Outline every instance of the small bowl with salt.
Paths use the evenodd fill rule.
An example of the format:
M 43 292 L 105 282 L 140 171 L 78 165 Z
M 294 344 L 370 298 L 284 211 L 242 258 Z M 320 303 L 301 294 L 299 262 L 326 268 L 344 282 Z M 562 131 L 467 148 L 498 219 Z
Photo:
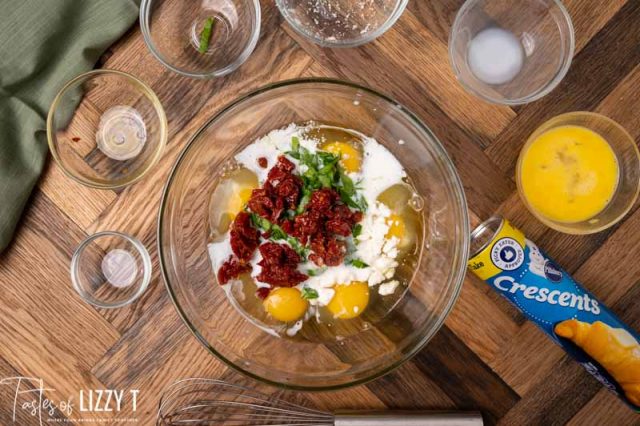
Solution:
M 575 47 L 574 28 L 569 14 L 559 0 L 467 0 L 457 14 L 449 37 L 449 53 L 451 65 L 458 80 L 467 91 L 489 102 L 508 105 L 519 105 L 537 100 L 549 93 L 559 84 L 569 70 Z
M 408 0 L 276 0 L 276 4 L 282 15 L 295 32 L 320 46 L 334 48 L 347 48 L 359 46 L 372 41 L 390 29 L 400 17 L 408 4 Z
M 153 91 L 143 82 L 130 74 L 113 70 L 100 69 L 79 75 L 67 83 L 56 96 L 49 111 L 47 122 L 47 138 L 53 158 L 67 176 L 82 184 L 99 189 L 113 189 L 120 188 L 140 180 L 159 160 L 166 144 L 168 135 L 166 118 L 162 105 Z
M 118 308 L 129 304 L 136 300 L 147 288 L 151 278 L 152 266 L 148 251 L 140 241 L 133 237 L 119 232 L 105 231 L 90 236 L 79 245 L 72 257 L 70 270 L 73 287 L 83 300 L 95 306 L 102 308 Z

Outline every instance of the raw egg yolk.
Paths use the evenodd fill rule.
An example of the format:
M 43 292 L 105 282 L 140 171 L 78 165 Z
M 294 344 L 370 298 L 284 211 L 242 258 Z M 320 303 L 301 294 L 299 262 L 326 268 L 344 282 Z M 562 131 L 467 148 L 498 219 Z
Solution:
M 340 155 L 340 164 L 347 172 L 351 173 L 358 172 L 360 169 L 362 161 L 362 154 L 358 149 L 349 143 L 341 142 L 330 142 L 321 146 L 322 150 L 329 152 L 333 154 Z
M 364 311 L 368 304 L 369 300 L 369 288 L 368 284 L 364 282 L 355 281 L 348 284 L 339 284 L 334 287 L 335 295 L 327 306 L 328 310 L 333 314 L 335 318 L 344 319 L 349 319 L 357 317 Z
M 227 232 L 231 223 L 249 200 L 253 189 L 257 188 L 259 184 L 257 175 L 248 169 L 240 168 L 221 178 L 211 197 L 209 208 L 209 217 L 212 233 L 217 236 L 221 236 Z
M 385 237 L 388 239 L 394 237 L 402 241 L 406 233 L 406 228 L 403 218 L 393 212 L 387 219 L 386 222 L 389 228 Z
M 229 201 L 229 205 L 227 206 L 227 210 L 231 216 L 231 220 L 235 219 L 235 217 L 244 207 L 249 200 L 253 191 L 253 187 L 241 187 L 234 195 L 230 197 Z
M 303 317 L 308 308 L 308 302 L 302 298 L 301 292 L 295 288 L 280 287 L 271 291 L 263 303 L 265 310 L 274 318 L 279 321 L 286 322 L 293 322 Z

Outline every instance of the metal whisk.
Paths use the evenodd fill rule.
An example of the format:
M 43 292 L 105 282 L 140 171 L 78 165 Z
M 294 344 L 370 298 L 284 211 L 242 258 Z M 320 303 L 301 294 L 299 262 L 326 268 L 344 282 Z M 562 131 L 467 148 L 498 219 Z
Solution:
M 405 411 L 348 412 L 334 414 L 313 409 L 278 399 L 242 386 L 212 379 L 193 378 L 178 381 L 165 390 L 160 401 L 157 426 L 201 425 L 248 426 L 471 426 L 483 426 L 482 418 L 479 412 L 439 412 Z

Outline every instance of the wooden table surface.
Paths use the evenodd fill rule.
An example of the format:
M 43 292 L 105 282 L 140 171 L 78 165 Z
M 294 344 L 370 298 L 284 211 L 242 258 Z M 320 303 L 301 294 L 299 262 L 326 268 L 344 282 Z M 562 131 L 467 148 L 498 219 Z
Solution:
M 546 228 L 528 213 L 515 192 L 514 167 L 520 147 L 535 127 L 554 115 L 575 110 L 595 110 L 618 121 L 638 140 L 640 132 L 640 0 L 565 0 L 576 29 L 576 52 L 570 71 L 558 88 L 538 102 L 514 108 L 486 104 L 463 91 L 448 66 L 447 35 L 461 0 L 412 0 L 397 24 L 379 40 L 354 50 L 324 50 L 298 37 L 282 19 L 273 2 L 264 0 L 261 38 L 251 58 L 233 74 L 219 80 L 199 81 L 181 77 L 163 68 L 148 52 L 138 28 L 133 28 L 103 58 L 99 66 L 132 72 L 153 87 L 166 108 L 170 130 L 169 144 L 160 164 L 141 182 L 118 192 L 88 189 L 68 180 L 54 163 L 49 164 L 34 194 L 13 245 L 0 259 L 0 377 L 28 376 L 42 378 L 53 397 L 78 394 L 78 389 L 140 389 L 136 413 L 140 425 L 152 424 L 160 391 L 174 380 L 191 376 L 223 377 L 275 392 L 235 373 L 207 353 L 183 325 L 169 299 L 160 275 L 155 244 L 157 208 L 167 173 L 189 138 L 209 117 L 233 99 L 267 83 L 298 77 L 325 76 L 355 81 L 387 93 L 414 111 L 436 133 L 455 162 L 466 190 L 473 225 L 495 212 L 503 213 L 635 329 L 640 329 L 640 211 L 635 208 L 616 227 L 588 237 L 563 235 Z M 478 278 L 468 275 L 458 302 L 443 327 L 423 351 L 396 371 L 366 385 L 331 393 L 296 393 L 294 397 L 322 409 L 355 408 L 386 408 L 481 409 L 488 424 L 640 424 L 640 415 L 634 414 Z M 118 230 L 137 236 L 150 248 L 154 269 L 151 286 L 135 305 L 112 311 L 96 309 L 82 302 L 70 286 L 69 265 L 72 252 L 84 237 L 100 230 Z M 11 425 L 13 393 L 0 386 L 0 424 Z M 36 418 L 18 413 L 17 425 L 38 424 Z M 93 417 L 123 417 L 117 413 L 97 413 Z M 70 418 L 83 417 L 76 409 Z

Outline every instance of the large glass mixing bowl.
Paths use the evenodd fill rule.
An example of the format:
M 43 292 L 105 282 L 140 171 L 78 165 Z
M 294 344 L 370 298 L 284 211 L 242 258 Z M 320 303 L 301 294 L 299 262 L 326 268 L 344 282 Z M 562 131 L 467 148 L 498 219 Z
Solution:
M 285 387 L 310 390 L 327 390 L 358 384 L 385 374 L 417 353 L 434 335 L 451 309 L 459 293 L 465 272 L 468 249 L 469 223 L 462 185 L 451 161 L 434 135 L 417 117 L 396 102 L 369 89 L 345 82 L 313 79 L 281 82 L 261 89 L 243 97 L 222 110 L 194 135 L 177 161 L 166 186 L 160 210 L 158 244 L 162 272 L 169 292 L 177 309 L 189 328 L 209 351 L 234 368 L 261 381 Z M 344 338 L 314 342 L 273 336 L 256 327 L 232 306 L 225 293 L 218 285 L 207 252 L 209 236 L 209 202 L 225 163 L 248 144 L 272 130 L 284 127 L 293 122 L 303 123 L 311 121 L 355 130 L 374 138 L 389 149 L 404 166 L 415 187 L 424 200 L 423 213 L 425 226 L 421 257 L 412 281 L 402 298 L 387 314 L 362 331 Z

